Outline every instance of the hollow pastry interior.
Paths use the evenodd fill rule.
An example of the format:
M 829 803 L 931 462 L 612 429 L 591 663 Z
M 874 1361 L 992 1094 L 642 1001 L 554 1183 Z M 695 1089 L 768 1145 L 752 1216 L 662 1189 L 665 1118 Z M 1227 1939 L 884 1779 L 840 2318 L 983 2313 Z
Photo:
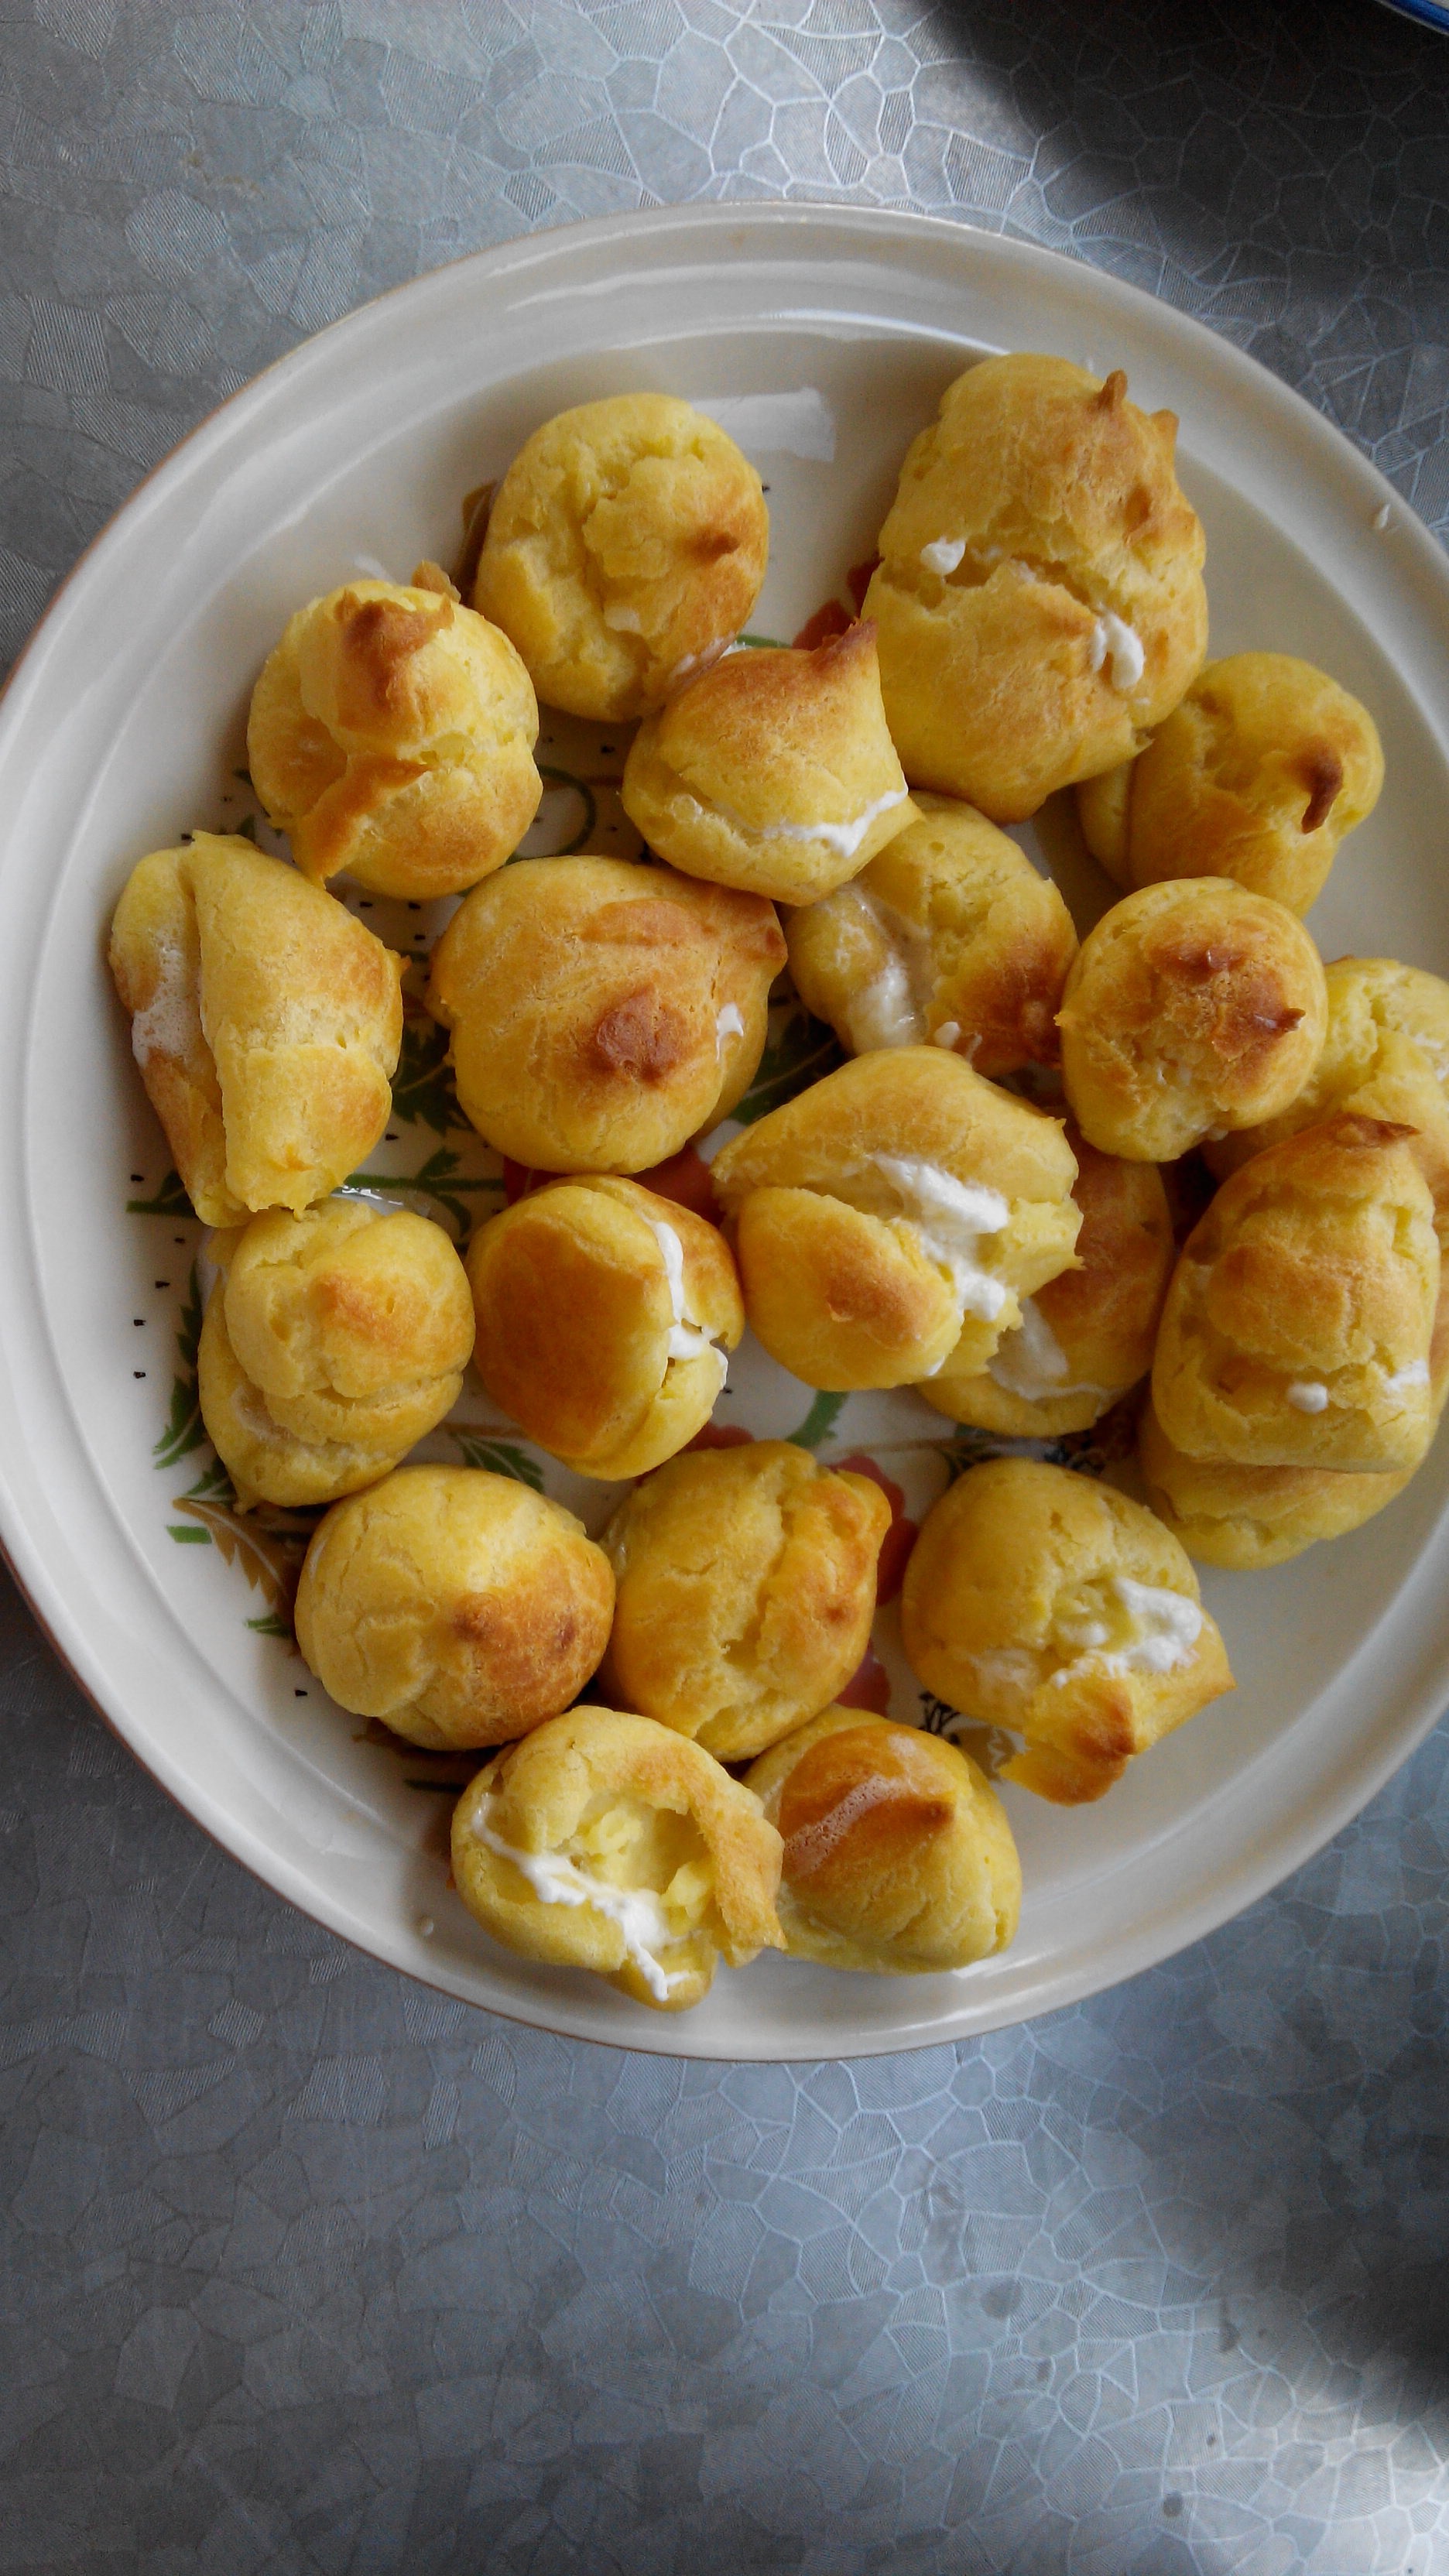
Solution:
M 676 1457 L 633 1490 L 603 1535 L 619 1593 L 604 1675 L 610 1691 L 728 1762 L 752 1757 L 837 1696 L 865 1656 L 875 1606 L 877 1557 L 890 1521 L 890 1505 L 873 1479 L 821 1467 L 808 1452 L 781 1440 L 755 1442 Z
M 208 1434 L 232 1477 L 242 1508 L 259 1499 L 293 1507 L 332 1501 L 380 1478 L 444 1417 L 457 1399 L 474 1338 L 471 1298 L 462 1262 L 441 1227 L 408 1211 L 339 1195 L 299 1215 L 267 1211 L 236 1232 L 215 1237 L 212 1249 L 220 1273 L 208 1301 L 198 1360 L 199 1402 Z
M 1116 904 L 1089 932 L 1069 973 L 1059 1019 L 1066 1098 L 1084 1135 L 1102 1151 L 1159 1163 L 1173 1161 L 1205 1140 L 1277 1116 L 1305 1088 L 1317 1061 L 1328 1020 L 1323 966 L 1308 931 L 1284 906 L 1223 879 L 1197 878 L 1147 887 Z
M 491 1935 L 525 1957 L 599 1973 L 638 2002 L 666 2011 L 688 2009 L 707 1993 L 720 1958 L 736 1966 L 781 1943 L 774 1903 L 780 1868 L 780 1839 L 754 1795 L 690 1740 L 643 1717 L 585 1705 L 544 1724 L 481 1772 L 457 1804 L 452 1827 L 453 1873 L 460 1897 Z
M 140 860 L 117 906 L 110 941 L 110 965 L 122 1003 L 131 1014 L 133 1054 L 191 1200 L 203 1222 L 226 1228 L 271 1205 L 299 1211 L 328 1193 L 361 1163 L 386 1126 L 402 1031 L 401 960 L 322 889 L 240 837 L 197 833 L 185 844 Z
M 928 1514 L 905 1575 L 901 1631 L 910 1666 L 925 1686 L 967 1716 L 1020 1734 L 1024 1749 L 1006 1764 L 1003 1774 L 1056 1803 L 1077 1804 L 1102 1796 L 1132 1760 L 1233 1685 L 1222 1637 L 1201 1602 L 1197 1578 L 1182 1545 L 1144 1506 L 1104 1485 L 1063 1469 L 1022 1459 L 1001 1459 L 972 1468 L 956 1481 Z
M 467 1266 L 478 1320 L 477 1369 L 487 1391 L 533 1440 L 582 1474 L 614 1479 L 645 1474 L 687 1445 L 710 1418 L 745 1325 L 735 1265 L 719 1230 L 694 1213 L 623 1178 L 593 1177 L 555 1183 L 526 1196 L 482 1226 L 469 1249 Z
M 1070 1264 L 1081 1216 L 1070 1194 L 1077 1166 L 1059 1123 L 978 1077 L 962 1058 L 934 1047 L 910 1047 L 862 1055 L 731 1140 L 711 1166 L 716 1194 L 733 1221 L 747 1314 L 766 1350 L 807 1384 L 840 1390 L 925 1381 L 948 1361 L 961 1370 L 982 1368 L 1021 1318 L 1021 1302 Z
M 835 1967 L 884 1974 L 919 1974 L 963 1969 L 1009 1945 L 1018 1924 L 1021 1881 L 1019 1858 L 1004 1807 L 979 1767 L 962 1751 L 936 1736 L 851 1709 L 830 1706 L 760 1757 L 746 1777 L 784 1841 L 778 1911 L 787 1952 Z
M 730 655 L 699 675 L 642 723 L 626 760 L 621 796 L 626 811 L 653 850 L 683 872 L 794 904 L 807 903 L 853 877 L 912 819 L 912 804 L 882 708 L 874 626 L 859 622 L 813 650 L 758 648 Z
M 910 784 L 965 798 L 997 822 L 1023 821 L 1055 790 L 1126 761 L 1179 701 L 1204 658 L 1207 631 L 1203 532 L 1175 477 L 1175 416 L 1145 414 L 1131 401 L 1120 369 L 1103 380 L 1060 358 L 1022 354 L 982 360 L 947 389 L 937 420 L 912 443 L 879 542 L 881 561 L 866 596 L 865 613 L 878 621 L 882 684 L 888 719 Z
M 768 516 L 758 474 L 725 432 L 681 400 L 656 393 L 609 397 L 562 412 L 536 430 L 513 460 L 495 495 L 477 568 L 473 603 L 513 639 L 543 700 L 575 714 L 614 722 L 642 716 L 693 671 L 724 649 L 746 623 L 764 579 L 768 549 Z
M 332 1506 L 312 1536 L 295 1604 L 297 1642 L 310 1668 L 338 1703 L 433 1751 L 483 1747 L 513 1740 L 569 1705 L 601 1661 L 615 1596 L 609 1562 L 571 1513 L 514 1479 L 468 1468 L 421 1465 L 399 1468 L 376 1485 Z
M 451 1033 L 451 1055 L 461 1106 L 488 1142 L 524 1165 L 547 1171 L 633 1173 L 665 1161 L 737 1102 L 752 1080 L 766 1041 L 769 986 L 786 957 L 775 909 L 762 899 L 654 868 L 594 857 L 517 861 L 467 896 L 433 952 L 428 1007 Z
M 1078 939 L 1063 897 L 1008 837 L 972 808 L 950 799 L 921 795 L 912 800 L 918 815 L 850 883 L 792 913 L 785 927 L 792 974 L 806 1007 L 832 1025 L 843 1046 L 856 1055 L 881 1047 L 931 1042 L 959 1053 L 982 1075 L 994 1079 L 1032 1063 L 1055 1064 L 1059 1050 L 1055 1020 Z
M 1260 1570 L 1291 1561 L 1317 1542 L 1342 1536 L 1364 1525 L 1403 1491 L 1416 1471 L 1410 1468 L 1379 1474 L 1352 1474 L 1311 1465 L 1251 1466 L 1189 1457 L 1169 1443 L 1150 1404 L 1144 1408 L 1139 1431 L 1139 1459 L 1148 1501 L 1162 1522 L 1197 1562 L 1235 1570 Z
M 516 849 L 538 809 L 543 786 L 533 758 L 538 729 L 537 701 L 523 661 L 502 631 L 459 602 L 451 587 L 427 587 L 360 579 L 311 602 L 292 618 L 257 681 L 248 721 L 248 756 L 252 782 L 273 824 L 288 833 L 297 865 L 319 883 L 342 871 L 376 893 L 425 901 L 464 890 L 492 871 Z

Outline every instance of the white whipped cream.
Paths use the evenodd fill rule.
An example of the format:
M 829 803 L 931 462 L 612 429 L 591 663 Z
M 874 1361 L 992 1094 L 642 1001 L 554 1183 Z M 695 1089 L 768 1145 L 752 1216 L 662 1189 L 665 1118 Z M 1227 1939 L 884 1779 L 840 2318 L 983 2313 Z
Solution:
M 897 1212 L 912 1224 L 928 1257 L 948 1272 L 960 1312 L 994 1322 L 1008 1301 L 1009 1289 L 978 1263 L 977 1250 L 983 1238 L 1003 1231 L 1010 1219 L 1009 1201 L 986 1184 L 963 1182 L 939 1166 L 916 1158 L 876 1153 L 869 1160 L 901 1202 Z
M 933 1034 L 932 1043 L 943 1048 L 955 1050 L 961 1035 L 961 1026 L 956 1020 L 948 1020 L 940 1024 Z
M 659 1245 L 663 1259 L 673 1318 L 667 1346 L 667 1356 L 671 1359 L 690 1359 L 712 1354 L 719 1366 L 720 1385 L 724 1383 L 728 1365 L 726 1356 L 709 1334 L 686 1316 L 683 1246 L 675 1229 L 664 1221 L 645 1218 Z
M 615 631 L 634 634 L 642 634 L 642 622 L 639 612 L 633 607 L 623 603 L 611 602 L 604 606 L 602 614 L 604 624 Z
M 1065 1385 L 1070 1369 L 1069 1360 L 1032 1296 L 1021 1300 L 1021 1326 L 1007 1333 L 987 1366 L 990 1377 L 1006 1391 L 1026 1401 L 1037 1401 L 1052 1396 L 1087 1391 Z
M 1190 1661 L 1204 1624 L 1204 1613 L 1196 1601 L 1173 1590 L 1145 1585 L 1123 1575 L 1111 1577 L 1112 1590 L 1139 1632 L 1131 1644 L 1104 1657 L 1105 1668 L 1115 1673 L 1165 1673 Z
M 836 901 L 853 904 L 875 929 L 886 946 L 886 960 L 875 976 L 852 998 L 845 1016 L 848 1039 L 857 1053 L 922 1042 L 926 1032 L 926 1007 L 935 982 L 935 966 L 929 934 L 857 883 L 841 890 Z
M 904 803 L 910 791 L 905 786 L 876 798 L 851 820 L 839 823 L 823 821 L 802 824 L 780 821 L 763 826 L 754 824 L 720 801 L 701 799 L 692 795 L 687 800 L 699 812 L 718 816 L 743 835 L 756 842 L 784 841 L 802 843 L 821 841 L 843 858 L 855 855 L 878 816 Z
M 723 1054 L 725 1039 L 744 1037 L 745 1025 L 742 1013 L 735 1003 L 727 1003 L 717 1014 L 715 1028 L 717 1054 Z
M 968 1658 L 980 1686 L 987 1690 L 1005 1689 L 1032 1692 L 1038 1687 L 1041 1676 L 1038 1656 L 1028 1648 L 981 1649 Z
M 1134 630 L 1112 611 L 1103 611 L 1096 619 L 1088 649 L 1088 666 L 1095 673 L 1108 665 L 1110 685 L 1120 693 L 1128 694 L 1141 682 L 1145 667 L 1145 651 Z
M 1286 1400 L 1291 1407 L 1306 1415 L 1316 1415 L 1327 1409 L 1331 1400 L 1329 1389 L 1322 1382 L 1304 1381 L 1291 1383 L 1286 1390 Z
M 193 1053 L 202 1036 L 197 997 L 191 987 L 186 958 L 181 948 L 172 940 L 157 942 L 158 979 L 150 1002 L 132 1018 L 131 1039 L 134 1060 L 143 1071 L 155 1055 L 164 1054 L 183 1060 Z
M 1396 1372 L 1383 1372 L 1384 1392 L 1392 1396 L 1397 1396 L 1430 1384 L 1430 1372 L 1427 1358 L 1422 1358 L 1407 1364 Z
M 944 577 L 954 571 L 962 561 L 966 550 L 965 539 L 943 537 L 923 546 L 920 551 L 920 561 L 930 570 Z
M 636 1967 L 657 2001 L 665 2001 L 673 1984 L 684 1980 L 688 1971 L 666 1972 L 655 1952 L 671 1939 L 658 1899 L 651 1891 L 620 1888 L 594 1878 L 558 1852 L 529 1853 L 507 1843 L 479 1818 L 468 1827 L 473 1839 L 517 1869 L 543 1904 L 590 1905 L 621 1929 L 626 1957 Z

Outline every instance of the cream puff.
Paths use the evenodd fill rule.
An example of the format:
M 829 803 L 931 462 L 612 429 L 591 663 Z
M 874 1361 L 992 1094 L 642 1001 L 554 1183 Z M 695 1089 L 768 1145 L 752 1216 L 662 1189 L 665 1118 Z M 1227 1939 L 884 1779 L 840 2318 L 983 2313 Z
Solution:
M 294 615 L 258 679 L 249 711 L 248 754 L 252 783 L 272 824 L 288 834 L 298 867 L 317 883 L 339 873 L 384 896 L 425 900 L 462 892 L 503 863 L 518 846 L 537 812 L 543 785 L 533 758 L 538 729 L 537 701 L 524 664 L 505 634 L 445 590 L 419 583 L 407 585 L 362 578 L 313 601 Z
M 780 1839 L 753 1794 L 689 1739 L 641 1716 L 585 1705 L 547 1721 L 478 1774 L 454 1810 L 451 1841 L 454 1880 L 464 1905 L 494 1938 L 526 1958 L 595 1972 L 637 2002 L 666 2011 L 684 2010 L 704 1999 L 720 1959 L 735 1967 L 782 1943 L 774 1902 L 780 1867 Z
M 1149 1403 L 1139 1426 L 1139 1461 L 1149 1504 L 1162 1522 L 1196 1561 L 1233 1570 L 1260 1570 L 1291 1561 L 1315 1543 L 1344 1535 L 1364 1525 L 1403 1491 L 1416 1471 L 1411 1467 L 1388 1473 L 1348 1473 L 1311 1465 L 1251 1466 L 1190 1457 L 1172 1446 Z
M 769 986 L 785 960 L 785 945 L 773 907 L 761 898 L 700 883 L 667 870 L 592 856 L 518 862 L 468 895 L 433 952 L 427 1007 L 451 1033 L 451 1058 L 462 1108 L 486 1141 L 522 1164 L 549 1171 L 634 1173 L 665 1161 L 734 1106 L 752 1080 L 766 1041 Z
M 1436 1420 L 1430 1356 L 1441 1270 L 1433 1201 L 1403 1126 L 1341 1111 L 1259 1154 L 1224 1184 L 1183 1248 L 1166 1300 L 1153 1367 L 1153 1403 L 1166 1440 L 1189 1456 L 1244 1466 L 1311 1466 L 1358 1474 L 1390 1473 L 1419 1464 Z
M 1280 653 L 1246 652 L 1206 665 L 1136 759 L 1077 790 L 1079 816 L 1088 847 L 1117 882 L 1135 888 L 1167 879 L 1206 876 L 1229 879 L 1303 914 L 1321 891 L 1343 838 L 1373 811 L 1383 783 L 1383 755 L 1376 727 L 1366 709 L 1336 682 L 1307 662 Z
M 1179 702 L 1203 660 L 1207 636 L 1203 530 L 1175 477 L 1175 416 L 1144 413 L 1128 399 L 1125 375 L 1116 369 L 1104 381 L 1059 357 L 1013 354 L 979 361 L 947 389 L 936 421 L 911 446 L 879 541 L 880 563 L 865 598 L 865 614 L 878 622 L 882 687 L 888 720 L 910 784 L 963 798 L 999 823 L 1024 820 L 1054 791 L 1128 760 Z
M 680 399 L 645 393 L 614 396 L 564 411 L 535 431 L 510 465 L 493 498 L 475 579 L 474 606 L 512 638 L 545 702 L 581 716 L 615 722 L 643 716 L 685 678 L 725 648 L 745 625 L 763 582 L 768 554 L 768 516 L 758 475 L 728 435 Z
M 617 1603 L 603 1679 L 611 1691 L 727 1762 L 754 1756 L 837 1696 L 865 1656 L 875 1605 L 877 1559 L 891 1516 L 880 1485 L 853 1472 L 828 1470 L 789 1441 L 757 1441 L 675 1458 L 634 1490 L 605 1531 L 602 1541 L 617 1578 Z
M 846 886 L 792 913 L 785 927 L 792 975 L 807 1008 L 831 1025 L 848 1053 L 929 1041 L 964 1055 L 977 1072 L 993 1080 L 1033 1063 L 1056 1064 L 1060 1052 L 1055 1018 L 1078 943 L 1071 916 L 1057 887 L 1033 866 L 1016 844 L 967 804 L 923 794 L 913 800 L 916 817 Z
M 912 820 L 913 810 L 882 705 L 874 627 L 860 622 L 812 650 L 756 648 L 730 655 L 696 678 L 641 724 L 625 764 L 620 800 L 651 850 L 687 874 L 795 905 L 810 903 L 852 878 Z
M 338 1704 L 432 1751 L 478 1748 L 511 1741 L 569 1706 L 597 1666 L 607 1640 L 615 1593 L 610 1563 L 572 1514 L 517 1480 L 476 1469 L 425 1465 L 401 1468 L 327 1511 L 308 1546 L 296 1602 L 296 1640 L 309 1667 Z
M 1081 1219 L 1070 1194 L 1077 1168 L 1060 1123 L 984 1080 L 960 1057 L 934 1047 L 907 1047 L 862 1055 L 733 1138 L 711 1166 L 715 1192 L 733 1222 L 747 1316 L 769 1354 L 807 1384 L 837 1391 L 926 1381 L 948 1362 L 963 1374 L 985 1369 L 1002 1339 L 1021 1323 L 1022 1302 L 1070 1265 Z
M 1083 1475 L 1023 1459 L 997 1459 L 967 1470 L 928 1513 L 906 1571 L 901 1604 L 902 1637 L 909 1664 L 926 1688 L 967 1716 L 1021 1735 L 1024 1750 L 1005 1764 L 1003 1775 L 1059 1804 L 1083 1803 L 1101 1797 L 1134 1758 L 1234 1685 L 1221 1635 L 1201 1603 L 1198 1580 L 1179 1541 L 1143 1505 Z
M 450 1411 L 459 1394 L 475 1333 L 467 1277 L 453 1245 L 438 1225 L 410 1212 L 339 1195 L 301 1214 L 268 1210 L 239 1231 L 217 1235 L 211 1248 L 220 1273 L 208 1299 L 197 1360 L 202 1420 L 245 1508 L 258 1499 L 294 1507 L 330 1502 L 379 1480 Z
M 133 870 L 117 908 L 110 939 L 110 965 L 121 1001 L 132 1017 L 132 1051 L 195 1209 L 206 1224 L 228 1228 L 271 1206 L 300 1211 L 329 1192 L 362 1162 L 386 1127 L 402 1033 L 401 960 L 325 891 L 241 837 L 197 833 L 187 844 L 146 856 Z
M 616 1480 L 646 1474 L 687 1445 L 709 1419 L 745 1325 L 736 1269 L 721 1233 L 704 1218 L 625 1179 L 591 1176 L 551 1184 L 522 1198 L 483 1225 L 468 1250 L 467 1268 L 477 1319 L 476 1369 L 487 1391 L 533 1441 L 584 1475 Z
M 784 1843 L 777 1909 L 788 1954 L 840 1968 L 888 1975 L 957 1971 L 1006 1948 L 1018 1927 L 1021 1866 L 1004 1807 L 975 1761 L 939 1736 L 836 1705 L 809 1720 L 757 1760 L 745 1777 Z
M 1059 1021 L 1066 1099 L 1084 1135 L 1103 1152 L 1158 1163 L 1172 1162 L 1207 1139 L 1274 1118 L 1305 1089 L 1318 1059 L 1328 1022 L 1323 963 L 1306 929 L 1284 906 L 1224 879 L 1198 878 L 1149 886 L 1116 904 L 1089 932 L 1068 975 Z

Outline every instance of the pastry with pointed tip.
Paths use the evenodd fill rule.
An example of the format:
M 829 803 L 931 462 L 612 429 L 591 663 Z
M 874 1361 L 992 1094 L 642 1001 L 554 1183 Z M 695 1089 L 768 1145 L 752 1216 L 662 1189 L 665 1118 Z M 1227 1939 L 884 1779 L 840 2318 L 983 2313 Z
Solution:
M 185 845 L 152 853 L 133 869 L 116 911 L 110 941 L 110 965 L 121 1001 L 132 1017 L 132 1048 L 148 1095 L 164 1127 L 179 1174 L 203 1223 L 227 1228 L 270 1206 L 299 1211 L 326 1195 L 362 1162 L 386 1127 L 402 1033 L 401 960 L 325 891 L 241 837 L 198 833 Z

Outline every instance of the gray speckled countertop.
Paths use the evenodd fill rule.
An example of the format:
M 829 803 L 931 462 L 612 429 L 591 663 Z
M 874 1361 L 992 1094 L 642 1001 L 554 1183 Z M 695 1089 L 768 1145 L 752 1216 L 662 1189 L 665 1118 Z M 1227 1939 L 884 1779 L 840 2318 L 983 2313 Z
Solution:
M 8 1591 L 1 1604 L 0 2569 L 124 2576 L 446 2576 L 744 2576 L 1057 2576 L 1439 2576 L 1449 2565 L 1449 2086 L 1443 2025 L 1449 1733 L 1441 1729 L 1363 1819 L 1266 1903 L 1158 1971 L 1069 2013 L 953 2051 L 813 2069 L 693 2067 L 550 2041 L 410 1987 L 301 1919 L 211 1847 L 106 1736 Z M 1024 234 L 1116 271 L 1197 314 L 1310 394 L 1439 526 L 1449 515 L 1449 45 L 1359 1 L 913 6 L 913 0 L 311 0 L 184 8 L 154 0 L 5 0 L 1 9 L 0 618 L 13 651 L 81 547 L 153 462 L 227 390 L 353 303 L 460 252 L 593 212 L 687 198 L 782 194 L 917 207 Z

